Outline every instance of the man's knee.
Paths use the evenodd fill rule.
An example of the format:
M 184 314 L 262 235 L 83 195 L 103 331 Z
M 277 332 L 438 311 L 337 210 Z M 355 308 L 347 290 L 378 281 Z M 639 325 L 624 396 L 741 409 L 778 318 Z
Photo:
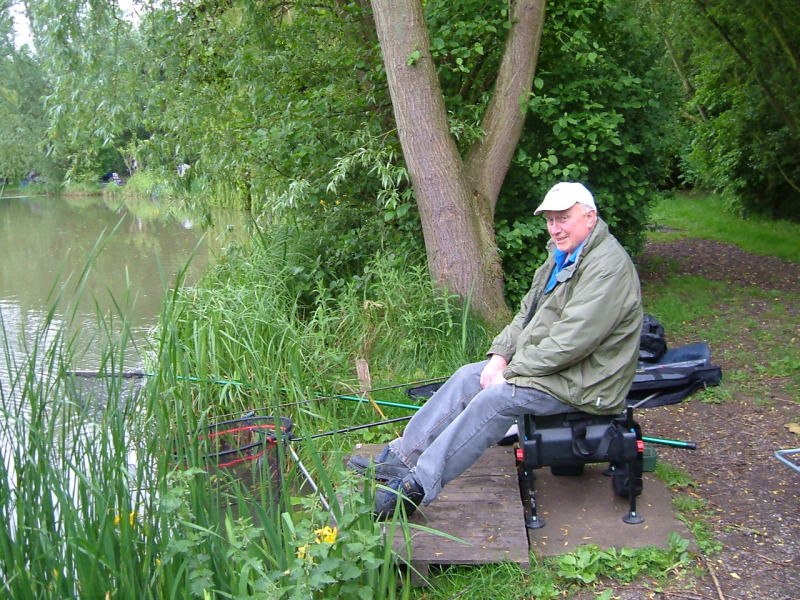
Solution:
M 487 361 L 480 361 L 482 362 L 470 363 L 462 366 L 453 374 L 452 378 L 455 378 L 467 380 L 473 378 L 480 379 L 480 375 Z

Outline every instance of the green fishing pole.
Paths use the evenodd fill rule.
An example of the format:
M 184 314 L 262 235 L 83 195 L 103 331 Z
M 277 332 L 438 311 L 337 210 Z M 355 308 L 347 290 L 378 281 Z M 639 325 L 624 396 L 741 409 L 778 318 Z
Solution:
M 395 402 L 372 400 L 364 397 L 345 395 L 335 395 L 325 396 L 319 395 L 315 398 L 303 402 L 317 401 L 335 398 L 350 401 L 411 410 L 419 410 L 421 406 Z M 270 385 L 265 388 L 245 382 L 221 379 L 207 379 L 189 376 L 176 376 L 176 379 L 197 383 L 206 383 L 244 387 L 255 389 L 273 389 Z M 155 374 L 141 371 L 131 371 L 118 374 L 109 374 L 90 371 L 69 371 L 68 374 L 87 377 L 110 376 L 120 376 L 124 378 L 141 377 L 155 377 Z M 696 444 L 692 442 L 648 437 L 643 436 L 641 440 L 651 443 L 686 449 L 696 449 Z M 368 391 L 371 392 L 410 386 L 435 381 L 441 381 L 442 377 L 428 380 L 376 388 Z M 299 403 L 290 403 L 282 406 L 287 406 Z
M 302 403 L 336 398 L 351 401 L 412 410 L 418 410 L 420 406 L 394 402 L 370 400 L 364 397 L 345 395 L 324 395 L 315 393 L 315 398 L 302 401 Z M 176 379 L 193 383 L 203 383 L 233 386 L 259 390 L 273 390 L 273 386 L 259 386 L 246 382 L 222 379 L 208 379 L 189 376 L 175 376 Z M 93 371 L 67 371 L 66 374 L 81 377 L 109 377 L 116 376 L 124 378 L 149 377 L 156 377 L 156 374 L 142 371 L 128 371 L 120 373 L 105 373 Z M 441 378 L 400 384 L 378 388 L 374 388 L 364 393 L 366 393 L 416 385 L 441 380 Z M 290 406 L 301 403 L 299 402 L 281 404 L 282 407 Z M 288 392 L 286 388 L 281 387 L 279 391 Z

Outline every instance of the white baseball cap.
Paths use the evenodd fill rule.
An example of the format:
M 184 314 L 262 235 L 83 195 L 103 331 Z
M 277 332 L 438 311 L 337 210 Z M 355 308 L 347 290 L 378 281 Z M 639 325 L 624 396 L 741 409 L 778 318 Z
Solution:
M 545 197 L 543 201 L 534 212 L 535 216 L 545 211 L 558 211 L 567 210 L 577 203 L 582 204 L 596 211 L 596 206 L 592 194 L 583 184 L 575 182 L 561 182 L 552 187 Z

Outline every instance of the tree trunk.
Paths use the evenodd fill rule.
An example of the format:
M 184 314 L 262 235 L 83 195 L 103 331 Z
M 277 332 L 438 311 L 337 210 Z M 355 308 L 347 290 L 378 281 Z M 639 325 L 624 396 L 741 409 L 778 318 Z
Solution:
M 531 87 L 542 29 L 544 0 L 517 0 L 512 15 L 517 19 L 509 34 L 494 96 L 484 119 L 485 139 L 473 148 L 465 165 L 450 133 L 444 101 L 430 50 L 428 33 L 420 0 L 372 0 L 373 13 L 383 55 L 398 133 L 419 209 L 430 271 L 435 282 L 470 300 L 473 309 L 495 326 L 508 320 L 509 310 L 504 298 L 502 266 L 494 234 L 494 209 L 501 185 L 519 139 L 524 119 L 519 100 Z

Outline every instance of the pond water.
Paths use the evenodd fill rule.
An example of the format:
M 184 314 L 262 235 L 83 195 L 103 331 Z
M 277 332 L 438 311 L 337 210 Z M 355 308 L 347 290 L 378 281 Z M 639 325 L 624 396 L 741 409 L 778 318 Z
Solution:
M 243 219 L 237 215 L 225 215 L 216 221 L 226 221 L 221 226 L 204 231 L 189 214 L 166 214 L 149 200 L 133 212 L 110 204 L 101 197 L 6 197 L 0 199 L 0 340 L 4 344 L 0 354 L 0 384 L 8 391 L 11 365 L 29 355 L 32 349 L 43 353 L 49 339 L 42 331 L 55 332 L 62 326 L 74 343 L 74 369 L 91 371 L 99 368 L 109 329 L 118 331 L 124 319 L 129 323 L 132 340 L 125 357 L 124 371 L 142 369 L 142 356 L 147 347 L 148 335 L 156 324 L 166 291 L 174 288 L 178 274 L 185 270 L 185 284 L 194 284 L 208 264 L 214 251 L 226 243 L 226 239 L 244 229 L 230 224 Z

